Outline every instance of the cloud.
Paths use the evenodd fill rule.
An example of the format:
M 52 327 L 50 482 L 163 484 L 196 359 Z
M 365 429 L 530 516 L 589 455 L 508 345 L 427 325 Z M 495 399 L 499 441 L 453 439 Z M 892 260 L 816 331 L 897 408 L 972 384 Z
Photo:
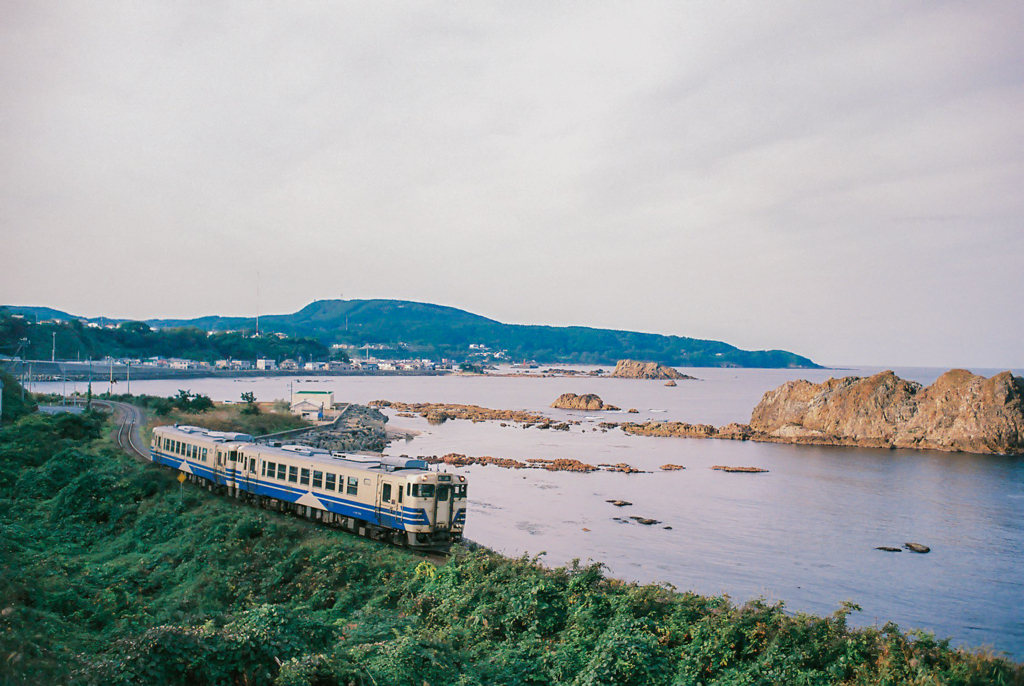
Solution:
M 1024 12 L 1014 2 L 973 5 L 922 3 L 869 7 L 839 3 L 655 3 L 645 4 L 149 3 L 8 3 L 0 28 L 0 223 L 12 265 L 0 278 L 5 300 L 122 317 L 250 313 L 259 270 L 266 311 L 290 311 L 321 297 L 395 297 L 442 302 L 508 321 L 599 325 L 723 339 L 748 348 L 782 347 L 835 363 L 1020 366 L 1024 199 L 1020 196 L 1024 142 L 1021 29 Z

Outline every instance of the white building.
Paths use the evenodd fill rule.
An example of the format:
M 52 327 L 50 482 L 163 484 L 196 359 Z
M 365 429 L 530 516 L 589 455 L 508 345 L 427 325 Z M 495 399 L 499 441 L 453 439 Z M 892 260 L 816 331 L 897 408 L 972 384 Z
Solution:
M 334 404 L 334 398 L 333 391 L 309 390 L 293 391 L 291 403 L 294 405 L 303 402 L 310 402 L 321 407 L 325 410 L 329 410 L 333 408 Z
M 320 421 L 323 417 L 323 409 L 322 405 L 313 403 L 308 401 L 304 401 L 291 405 L 291 412 L 296 415 L 300 416 L 304 419 L 312 421 Z
M 270 370 L 275 370 L 277 367 L 275 360 L 271 359 L 260 358 L 256 360 L 256 369 L 265 371 Z

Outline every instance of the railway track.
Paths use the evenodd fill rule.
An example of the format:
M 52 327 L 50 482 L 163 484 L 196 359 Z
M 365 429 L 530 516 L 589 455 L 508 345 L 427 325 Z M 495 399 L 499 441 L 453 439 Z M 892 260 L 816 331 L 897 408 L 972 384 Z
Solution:
M 137 461 L 147 463 L 151 462 L 149 451 L 142 444 L 139 430 L 145 422 L 145 416 L 141 409 L 130 404 L 113 401 L 103 400 L 101 401 L 92 401 L 97 405 L 107 407 L 119 421 L 115 438 L 118 445 L 124 452 Z

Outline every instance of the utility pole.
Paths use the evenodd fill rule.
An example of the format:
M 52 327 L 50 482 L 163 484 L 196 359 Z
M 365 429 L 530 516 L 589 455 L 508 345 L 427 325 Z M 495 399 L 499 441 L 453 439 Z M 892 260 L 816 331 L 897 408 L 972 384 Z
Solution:
M 259 286 L 260 274 L 258 270 L 257 275 L 256 302 L 256 337 L 259 338 L 259 301 L 260 291 Z
M 126 382 L 126 386 L 127 386 L 126 390 L 128 395 L 131 396 L 130 389 L 130 374 L 131 360 L 127 360 Z
M 52 343 L 51 362 L 55 362 L 55 343 L 56 331 L 55 331 L 53 332 L 52 333 Z

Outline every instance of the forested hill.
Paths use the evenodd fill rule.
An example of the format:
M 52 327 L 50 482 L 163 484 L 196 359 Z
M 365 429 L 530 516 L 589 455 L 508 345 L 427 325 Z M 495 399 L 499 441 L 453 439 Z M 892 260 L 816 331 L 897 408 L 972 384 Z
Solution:
M 818 367 L 811 359 L 782 350 L 749 351 L 718 341 L 596 328 L 506 324 L 455 308 L 424 303 L 392 300 L 323 300 L 312 303 L 294 314 L 264 316 L 259 319 L 261 332 L 280 332 L 295 336 L 315 338 L 325 343 L 388 345 L 416 356 L 464 358 L 471 352 L 470 345 L 483 345 L 492 351 L 504 350 L 512 360 L 532 359 L 542 363 L 614 364 L 620 358 L 634 358 L 676 366 Z M 209 316 L 190 320 L 147 320 L 150 325 L 158 327 L 195 327 L 209 331 L 250 330 L 256 326 L 253 318 Z

